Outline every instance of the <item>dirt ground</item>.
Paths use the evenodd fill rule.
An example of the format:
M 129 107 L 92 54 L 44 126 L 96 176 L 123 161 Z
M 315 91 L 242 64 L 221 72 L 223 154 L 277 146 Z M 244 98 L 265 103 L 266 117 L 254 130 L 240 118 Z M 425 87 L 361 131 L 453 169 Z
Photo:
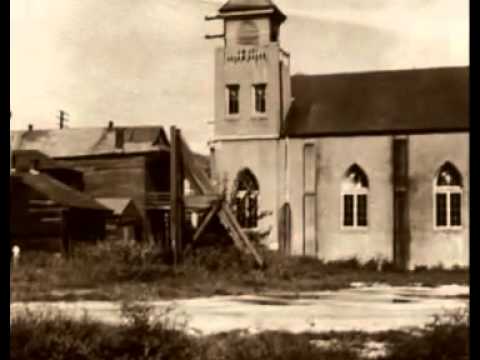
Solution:
M 344 331 L 357 330 L 371 332 L 421 326 L 430 321 L 433 315 L 449 310 L 467 307 L 469 298 L 469 286 L 447 285 L 436 287 L 372 285 L 368 286 L 359 283 L 348 289 L 336 291 L 304 292 L 300 293 L 286 292 L 268 293 L 253 295 L 204 297 L 173 301 L 149 301 L 149 305 L 154 307 L 155 311 L 160 312 L 168 306 L 174 306 L 172 314 L 178 321 L 187 321 L 189 332 L 205 335 L 227 331 L 243 329 L 249 332 L 258 332 L 268 330 L 285 330 L 296 333 L 305 332 Z M 119 302 L 99 301 L 80 301 L 76 302 L 16 302 L 11 304 L 12 316 L 21 312 L 27 308 L 35 312 L 47 311 L 56 308 L 69 316 L 80 318 L 86 314 L 93 319 L 115 324 L 121 322 Z

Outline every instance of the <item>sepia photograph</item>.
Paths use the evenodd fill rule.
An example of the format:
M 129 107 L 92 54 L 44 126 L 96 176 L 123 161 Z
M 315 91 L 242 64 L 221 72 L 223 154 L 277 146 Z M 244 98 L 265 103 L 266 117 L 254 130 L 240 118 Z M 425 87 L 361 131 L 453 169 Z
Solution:
M 15 360 L 370 360 L 470 360 L 470 3 L 463 0 L 10 0 L 10 359 Z

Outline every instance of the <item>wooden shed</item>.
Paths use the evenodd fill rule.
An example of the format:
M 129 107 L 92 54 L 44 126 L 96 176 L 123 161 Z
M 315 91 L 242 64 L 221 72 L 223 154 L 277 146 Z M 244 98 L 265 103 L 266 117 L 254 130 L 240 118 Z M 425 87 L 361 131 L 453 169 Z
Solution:
M 111 216 L 112 211 L 84 193 L 78 191 L 43 173 L 34 174 L 30 173 L 18 173 L 10 175 L 10 224 L 11 242 L 29 250 L 68 251 L 74 242 L 95 242 L 105 238 L 106 226 L 106 219 Z

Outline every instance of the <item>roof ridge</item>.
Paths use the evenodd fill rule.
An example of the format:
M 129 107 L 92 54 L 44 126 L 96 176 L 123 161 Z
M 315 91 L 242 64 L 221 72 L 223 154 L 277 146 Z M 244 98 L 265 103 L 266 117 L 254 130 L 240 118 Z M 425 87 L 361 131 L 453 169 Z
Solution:
M 411 68 L 393 69 L 366 70 L 352 71 L 339 72 L 325 73 L 297 73 L 292 75 L 291 77 L 300 77 L 331 76 L 354 75 L 368 74 L 391 73 L 413 72 L 432 71 L 436 71 L 456 69 L 469 69 L 471 65 L 454 65 L 450 66 L 426 67 Z
M 93 130 L 108 129 L 108 126 L 85 126 L 83 127 L 76 127 L 60 129 L 58 128 L 48 128 L 27 130 L 21 129 L 11 129 L 10 132 L 13 133 L 24 133 L 33 132 L 48 131 L 63 132 L 72 131 L 89 130 Z M 156 128 L 159 129 L 165 127 L 162 125 L 127 125 L 125 126 L 116 126 L 113 128 L 132 129 L 152 129 Z
M 26 181 L 26 185 L 33 186 L 29 179 L 42 179 L 47 182 L 49 182 L 58 188 L 69 193 L 73 196 L 70 200 L 66 200 L 67 203 L 70 203 L 70 206 L 77 207 L 85 207 L 84 204 L 78 204 L 77 200 L 91 203 L 90 204 L 90 208 L 93 205 L 98 209 L 109 211 L 111 210 L 109 209 L 97 201 L 91 196 L 85 193 L 79 191 L 44 173 L 35 174 L 24 173 L 16 175 L 20 178 L 22 182 Z M 35 188 L 36 190 L 41 192 L 45 195 L 51 197 L 51 194 L 42 189 Z M 77 202 L 77 204 L 72 205 L 73 202 Z M 58 202 L 59 200 L 53 199 L 54 201 Z
M 272 0 L 228 0 L 219 10 L 220 13 L 238 12 L 245 11 L 266 10 L 270 9 L 274 11 L 275 15 L 280 16 L 280 21 L 283 22 L 286 18 L 285 14 L 284 14 Z

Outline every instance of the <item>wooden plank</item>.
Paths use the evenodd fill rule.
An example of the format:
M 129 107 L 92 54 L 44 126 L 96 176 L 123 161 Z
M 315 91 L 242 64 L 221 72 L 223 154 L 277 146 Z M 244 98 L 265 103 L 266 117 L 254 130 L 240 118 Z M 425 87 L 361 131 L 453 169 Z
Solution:
M 224 211 L 223 213 L 222 208 L 218 211 L 218 216 L 220 221 L 225 228 L 229 233 L 232 238 L 235 247 L 242 251 L 245 251 L 245 247 L 242 242 L 239 236 L 234 228 L 231 224 L 228 217 Z
M 170 210 L 170 205 L 158 204 L 149 204 L 146 206 L 146 210 Z
M 228 206 L 224 201 L 222 205 L 221 213 L 224 213 L 227 217 L 229 222 L 233 227 L 234 232 L 236 232 L 242 243 L 254 257 L 256 261 L 259 266 L 263 266 L 263 261 L 250 241 L 243 231 L 243 230 L 238 223 L 235 217 Z
M 28 211 L 30 213 L 38 213 L 40 214 L 45 213 L 60 212 L 66 209 L 62 207 L 45 207 L 43 208 L 29 208 Z
M 201 224 L 195 233 L 193 237 L 193 243 L 196 242 L 203 232 L 212 219 L 216 214 L 220 208 L 221 206 L 221 202 L 217 202 L 210 210 L 207 215 L 203 220 Z
M 213 203 L 220 201 L 221 197 L 220 195 L 213 194 L 211 195 L 189 195 L 184 198 L 185 205 L 188 209 L 197 210 L 205 210 L 211 208 Z
M 195 161 L 193 152 L 190 149 L 187 143 L 186 143 L 181 136 L 180 139 L 182 150 L 182 157 L 183 163 L 185 167 L 185 173 L 188 178 L 191 182 L 193 187 L 198 190 L 202 194 L 214 194 L 216 193 L 208 178 L 201 169 L 195 167 Z
M 56 204 L 56 202 L 52 200 L 33 199 L 29 200 L 29 202 L 30 205 L 45 206 L 51 206 Z
M 52 217 L 48 218 L 44 218 L 40 219 L 41 222 L 48 223 L 60 223 L 62 221 L 62 217 Z

